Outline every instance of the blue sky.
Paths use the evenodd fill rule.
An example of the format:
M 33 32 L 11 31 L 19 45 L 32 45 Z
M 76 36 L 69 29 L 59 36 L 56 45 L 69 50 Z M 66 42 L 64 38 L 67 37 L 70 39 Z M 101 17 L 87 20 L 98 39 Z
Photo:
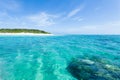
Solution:
M 0 28 L 26 28 L 39 29 L 47 31 L 52 33 L 69 34 L 120 34 L 120 0 L 0 0 Z

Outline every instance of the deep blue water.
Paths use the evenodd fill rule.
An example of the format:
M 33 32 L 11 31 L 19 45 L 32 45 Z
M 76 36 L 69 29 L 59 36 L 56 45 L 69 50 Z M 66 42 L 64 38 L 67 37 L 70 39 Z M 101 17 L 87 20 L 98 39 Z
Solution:
M 120 80 L 120 36 L 114 35 L 115 36 L 99 35 L 65 35 L 61 36 L 0 36 L 0 80 Z

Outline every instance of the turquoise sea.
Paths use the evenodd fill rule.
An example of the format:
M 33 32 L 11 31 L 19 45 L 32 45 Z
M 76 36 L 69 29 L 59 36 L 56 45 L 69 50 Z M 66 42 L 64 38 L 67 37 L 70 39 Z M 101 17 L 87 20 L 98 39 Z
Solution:
M 120 80 L 120 36 L 118 35 L 111 36 L 105 35 L 63 35 L 59 36 L 0 36 L 0 80 Z

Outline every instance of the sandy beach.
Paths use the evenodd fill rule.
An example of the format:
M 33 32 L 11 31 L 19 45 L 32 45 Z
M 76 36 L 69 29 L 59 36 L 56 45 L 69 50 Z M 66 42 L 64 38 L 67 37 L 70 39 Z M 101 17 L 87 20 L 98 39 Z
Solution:
M 43 34 L 31 33 L 0 33 L 0 36 L 53 36 L 53 34 Z

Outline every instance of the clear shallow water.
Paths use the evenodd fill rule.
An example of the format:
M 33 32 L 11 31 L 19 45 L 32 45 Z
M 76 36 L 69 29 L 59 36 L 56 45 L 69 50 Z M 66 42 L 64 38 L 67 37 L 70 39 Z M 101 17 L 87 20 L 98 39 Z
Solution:
M 120 36 L 89 36 L 69 35 L 63 36 L 40 36 L 42 37 L 34 36 L 0 36 L 0 80 L 120 80 Z

